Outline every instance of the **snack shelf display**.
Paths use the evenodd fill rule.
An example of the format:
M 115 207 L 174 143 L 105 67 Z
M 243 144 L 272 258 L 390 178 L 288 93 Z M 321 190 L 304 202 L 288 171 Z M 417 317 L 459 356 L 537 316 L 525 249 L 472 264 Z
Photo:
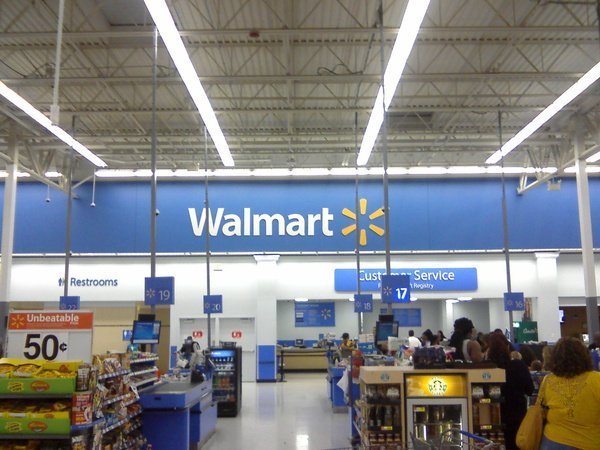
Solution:
M 41 360 L 23 360 L 4 358 L 0 360 L 0 439 L 2 448 L 21 447 L 34 450 L 42 447 L 50 449 L 86 449 L 78 443 L 82 439 L 76 435 L 82 430 L 72 426 L 74 407 L 80 386 L 79 377 L 79 370 L 86 365 L 80 361 L 52 362 Z
M 94 357 L 94 364 L 100 372 L 94 394 L 95 416 L 103 418 L 100 432 L 102 436 L 102 449 L 118 450 L 123 449 L 143 449 L 146 445 L 146 440 L 141 431 L 141 420 L 142 408 L 139 400 L 138 385 L 157 380 L 155 362 L 158 358 L 155 354 L 141 353 L 128 354 L 104 355 Z M 139 375 L 150 374 L 156 380 L 144 380 L 140 383 Z

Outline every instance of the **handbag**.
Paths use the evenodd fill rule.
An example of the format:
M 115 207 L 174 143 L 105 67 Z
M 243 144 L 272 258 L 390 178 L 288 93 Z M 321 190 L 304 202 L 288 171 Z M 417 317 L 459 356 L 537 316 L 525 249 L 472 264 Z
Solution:
M 538 450 L 541 444 L 546 415 L 546 408 L 543 404 L 543 397 L 545 381 L 545 377 L 541 384 L 538 397 L 535 404 L 529 407 L 520 425 L 516 435 L 516 443 L 519 449 L 524 450 Z

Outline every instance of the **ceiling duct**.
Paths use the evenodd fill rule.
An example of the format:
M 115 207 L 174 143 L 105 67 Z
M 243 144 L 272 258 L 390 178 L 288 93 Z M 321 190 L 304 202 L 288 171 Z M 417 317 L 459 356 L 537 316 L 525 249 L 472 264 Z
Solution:
M 421 112 L 417 113 L 403 112 L 388 112 L 387 117 L 387 126 L 389 130 L 400 131 L 425 131 L 433 129 L 433 112 Z

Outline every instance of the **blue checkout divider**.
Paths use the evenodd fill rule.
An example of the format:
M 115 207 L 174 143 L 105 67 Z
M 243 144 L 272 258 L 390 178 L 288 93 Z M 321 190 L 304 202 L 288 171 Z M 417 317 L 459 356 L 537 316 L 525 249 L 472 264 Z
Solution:
M 329 394 L 329 398 L 332 403 L 332 407 L 335 409 L 340 408 L 345 408 L 346 406 L 344 395 L 344 391 L 337 385 L 343 375 L 346 368 L 340 367 L 329 366 L 328 369 Z
M 142 417 L 142 430 L 148 441 L 154 449 L 186 449 L 203 444 L 215 431 L 217 419 L 217 405 L 212 398 L 212 379 L 199 383 L 191 383 L 187 381 L 162 383 L 140 391 L 140 402 L 143 408 Z
M 257 381 L 262 382 L 275 382 L 277 379 L 277 364 L 276 345 L 258 345 L 257 358 L 258 358 L 257 365 Z

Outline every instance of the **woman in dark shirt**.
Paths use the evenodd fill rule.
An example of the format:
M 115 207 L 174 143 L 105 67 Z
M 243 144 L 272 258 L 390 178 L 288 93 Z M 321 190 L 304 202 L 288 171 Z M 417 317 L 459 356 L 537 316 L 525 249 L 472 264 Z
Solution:
M 505 444 L 507 450 L 519 450 L 515 442 L 516 434 L 527 409 L 527 400 L 526 395 L 532 395 L 534 387 L 528 368 L 522 360 L 511 360 L 510 355 L 510 344 L 502 334 L 491 333 L 488 346 L 487 359 L 497 364 L 499 368 L 505 369 L 506 373 L 506 381 L 502 389 L 502 394 L 504 402 L 501 406 L 501 415 L 502 421 L 505 425 Z

